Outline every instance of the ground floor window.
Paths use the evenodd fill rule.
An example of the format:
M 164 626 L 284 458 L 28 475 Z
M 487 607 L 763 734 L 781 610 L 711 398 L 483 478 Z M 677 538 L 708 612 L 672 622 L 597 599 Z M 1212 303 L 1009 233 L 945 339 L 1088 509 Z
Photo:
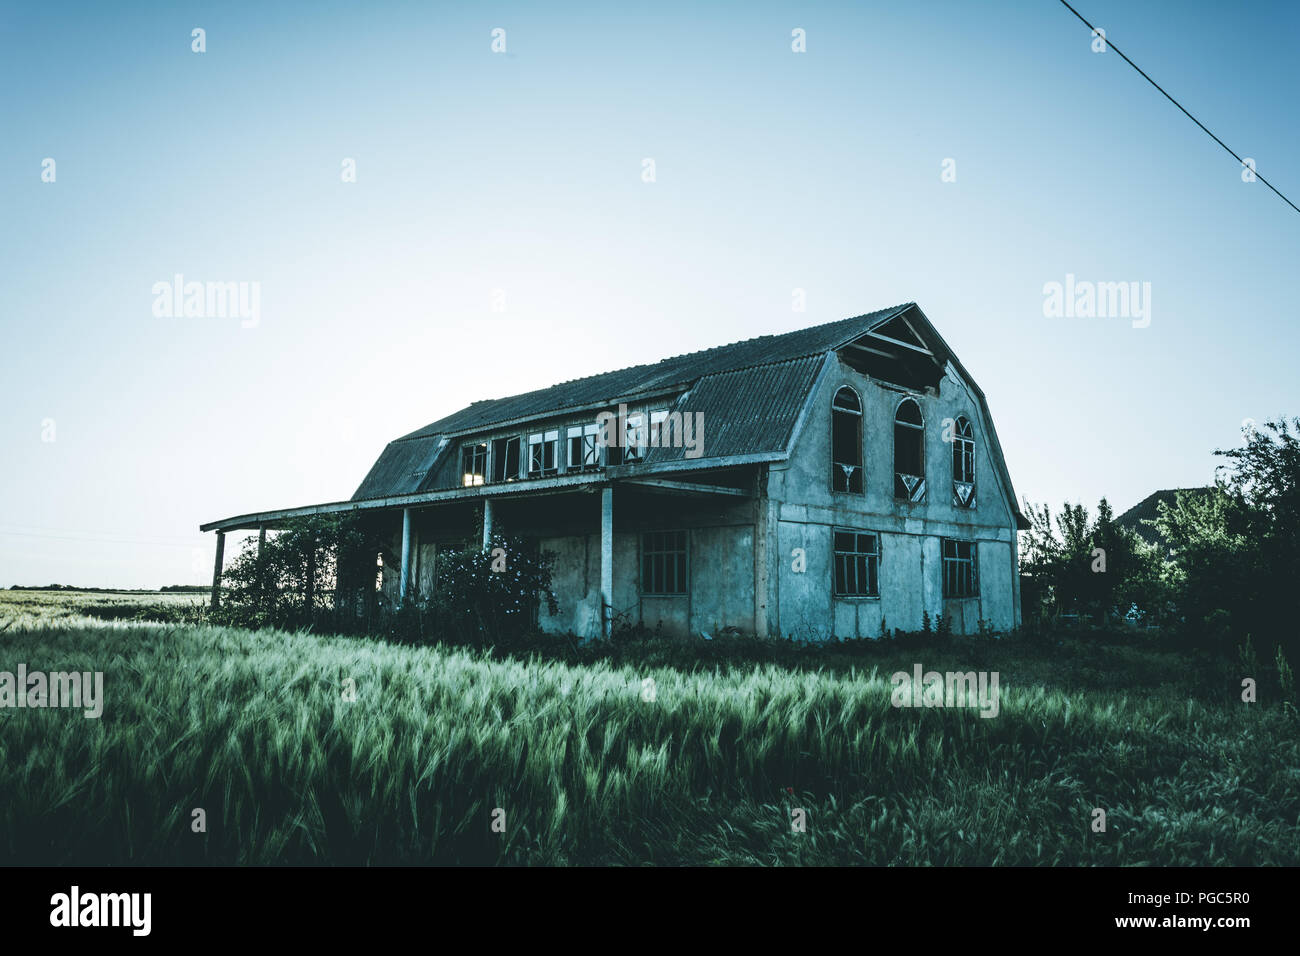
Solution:
M 942 544 L 943 550 L 943 593 L 945 598 L 964 598 L 978 595 L 977 551 L 976 542 L 944 539 Z
M 834 569 L 834 595 L 848 597 L 879 597 L 879 584 L 878 577 L 880 553 L 879 538 L 877 534 L 836 529 L 833 533 Z
M 650 595 L 685 594 L 687 590 L 687 535 L 685 531 L 657 531 L 643 533 L 641 547 L 641 577 L 642 593 Z

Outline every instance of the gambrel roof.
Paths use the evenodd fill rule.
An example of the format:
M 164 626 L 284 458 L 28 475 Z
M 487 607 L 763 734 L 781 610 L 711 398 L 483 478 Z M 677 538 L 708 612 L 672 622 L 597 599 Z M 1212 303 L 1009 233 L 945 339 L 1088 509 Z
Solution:
M 389 506 L 409 495 L 431 499 L 452 495 L 525 492 L 535 485 L 534 479 L 462 489 L 460 449 L 465 441 L 560 427 L 561 422 L 594 421 L 598 412 L 615 410 L 620 403 L 703 414 L 707 429 L 702 456 L 688 460 L 682 447 L 650 447 L 641 462 L 605 468 L 602 474 L 563 476 L 549 481 L 565 484 L 718 468 L 788 459 L 821 377 L 838 356 L 866 375 L 913 390 L 936 385 L 947 374 L 959 381 L 977 401 L 981 427 L 1002 488 L 1020 527 L 1029 526 L 1019 510 L 984 395 L 915 303 L 906 304 L 783 334 L 765 336 L 575 380 L 518 395 L 477 402 L 389 443 L 349 501 L 233 518 L 204 525 L 203 530 L 255 526 L 259 518 Z
M 779 460 L 787 456 L 818 377 L 832 352 L 843 351 L 865 373 L 912 386 L 933 385 L 951 368 L 979 401 L 983 428 L 1014 514 L 1021 518 L 983 395 L 915 303 L 906 304 L 783 334 L 765 336 L 575 380 L 518 395 L 477 402 L 389 443 L 354 495 L 354 501 L 458 487 L 461 480 L 458 450 L 462 439 L 483 437 L 496 431 L 612 409 L 619 404 L 653 398 L 669 409 L 702 414 L 709 430 L 703 457 L 688 460 L 682 447 L 649 448 L 643 462 L 623 467 L 642 473 L 714 467 L 737 463 Z

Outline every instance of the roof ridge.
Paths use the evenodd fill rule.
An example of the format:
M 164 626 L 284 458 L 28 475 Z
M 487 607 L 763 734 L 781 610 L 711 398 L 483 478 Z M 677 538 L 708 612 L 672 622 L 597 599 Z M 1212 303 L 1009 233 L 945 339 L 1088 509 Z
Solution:
M 896 313 L 900 310 L 916 304 L 909 301 L 879 310 L 777 333 L 768 333 L 710 347 L 668 356 L 654 361 L 612 369 L 592 374 L 559 381 L 537 389 L 492 398 L 473 401 L 466 407 L 520 397 L 609 375 L 615 375 L 643 368 L 647 369 L 670 362 L 701 356 L 756 342 L 801 334 L 886 313 Z M 719 371 L 731 371 L 773 364 L 804 357 L 825 350 L 816 348 L 774 361 L 753 363 Z M 699 376 L 681 381 L 693 381 L 703 376 Z M 712 372 L 703 374 L 718 374 Z

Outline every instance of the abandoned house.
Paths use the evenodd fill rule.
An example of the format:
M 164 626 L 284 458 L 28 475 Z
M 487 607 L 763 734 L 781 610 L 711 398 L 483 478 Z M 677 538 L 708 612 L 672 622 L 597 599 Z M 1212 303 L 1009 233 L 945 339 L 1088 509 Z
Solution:
M 1013 628 L 1020 620 L 1017 530 L 1025 527 L 983 393 L 915 303 L 784 334 L 769 335 L 472 405 L 389 443 L 349 501 L 238 516 L 201 526 L 218 534 L 216 575 L 220 577 L 225 532 L 274 528 L 299 515 L 365 511 L 385 540 L 376 586 L 392 604 L 422 600 L 433 588 L 439 553 L 504 533 L 552 554 L 557 613 L 540 606 L 537 621 L 543 631 L 597 638 L 624 621 L 680 635 L 739 633 L 807 639 L 878 637 L 884 629 L 915 630 L 942 614 L 956 633 Z

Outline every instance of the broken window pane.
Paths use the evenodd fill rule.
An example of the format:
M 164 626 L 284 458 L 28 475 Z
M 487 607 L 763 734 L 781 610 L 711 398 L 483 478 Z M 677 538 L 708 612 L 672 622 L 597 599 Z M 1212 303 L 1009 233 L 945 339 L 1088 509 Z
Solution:
M 491 480 L 495 482 L 510 481 L 518 478 L 520 470 L 520 439 L 517 435 L 513 437 L 496 439 L 491 443 Z
M 864 476 L 862 456 L 862 420 L 860 400 L 852 388 L 845 386 L 836 392 L 832 405 L 832 487 L 834 491 L 860 493 L 864 492 Z
M 963 417 L 955 421 L 953 444 L 953 503 L 955 507 L 968 508 L 975 508 L 974 479 L 974 450 L 973 427 L 967 419 Z
M 925 496 L 924 477 L 924 426 L 919 407 L 913 399 L 906 399 L 900 404 L 896 413 L 894 429 L 894 452 L 895 496 L 914 502 L 923 501 Z

